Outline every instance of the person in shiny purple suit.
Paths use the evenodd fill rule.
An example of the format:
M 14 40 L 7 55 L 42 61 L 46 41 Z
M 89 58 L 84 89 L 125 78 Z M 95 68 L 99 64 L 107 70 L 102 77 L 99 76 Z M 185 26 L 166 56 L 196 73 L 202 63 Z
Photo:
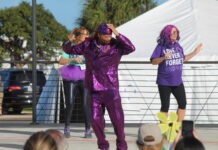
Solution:
M 124 115 L 121 102 L 121 98 L 119 92 L 118 70 L 118 66 L 123 55 L 126 55 L 134 51 L 135 51 L 135 47 L 128 38 L 121 34 L 117 31 L 113 24 L 101 23 L 98 27 L 95 36 L 87 39 L 80 44 L 73 46 L 70 43 L 74 36 L 70 34 L 68 37 L 68 41 L 63 44 L 63 48 L 66 53 L 73 54 L 82 55 L 86 58 L 86 62 L 85 85 L 89 92 L 90 100 L 90 104 L 92 115 L 92 127 L 97 137 L 98 148 L 102 150 L 109 150 L 109 144 L 105 137 L 104 128 L 105 127 L 104 116 L 103 110 L 106 108 L 114 128 L 115 133 L 117 137 L 116 143 L 117 145 L 117 150 L 127 150 L 127 144 L 125 140 L 124 125 Z M 117 38 L 112 38 L 112 32 L 116 37 Z

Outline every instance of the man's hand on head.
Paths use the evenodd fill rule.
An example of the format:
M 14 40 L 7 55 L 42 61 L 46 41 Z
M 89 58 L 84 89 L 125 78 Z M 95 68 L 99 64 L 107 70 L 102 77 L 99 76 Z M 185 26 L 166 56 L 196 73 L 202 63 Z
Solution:
M 68 35 L 68 39 L 71 43 L 72 42 L 75 40 L 75 35 L 72 33 Z
M 118 36 L 119 34 L 119 33 L 116 29 L 113 24 L 107 24 L 108 28 L 110 28 L 115 35 Z

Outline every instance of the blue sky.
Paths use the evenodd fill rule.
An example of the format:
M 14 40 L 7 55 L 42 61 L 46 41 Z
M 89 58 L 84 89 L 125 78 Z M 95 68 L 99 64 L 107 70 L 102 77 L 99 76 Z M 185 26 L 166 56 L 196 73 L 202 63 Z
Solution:
M 37 4 L 43 4 L 45 8 L 51 12 L 59 23 L 60 23 L 67 27 L 67 29 L 71 30 L 73 28 L 77 26 L 76 24 L 76 20 L 79 16 L 80 17 L 82 11 L 82 7 L 84 3 L 87 0 L 36 0 Z M 0 0 L 0 9 L 2 9 L 7 8 L 12 6 L 16 6 L 23 1 L 29 2 L 31 5 L 32 1 L 33 0 Z M 168 0 L 157 0 L 157 2 L 161 4 L 162 3 Z

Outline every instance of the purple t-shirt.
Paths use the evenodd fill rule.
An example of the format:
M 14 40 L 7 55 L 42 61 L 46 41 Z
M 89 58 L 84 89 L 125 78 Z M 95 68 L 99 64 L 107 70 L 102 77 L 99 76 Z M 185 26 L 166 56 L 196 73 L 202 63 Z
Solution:
M 183 82 L 182 79 L 182 69 L 184 58 L 183 48 L 176 42 L 169 48 L 164 47 L 158 44 L 153 53 L 150 59 L 159 58 L 165 56 L 166 51 L 171 53 L 171 57 L 161 62 L 158 67 L 157 79 L 156 83 L 159 85 L 173 86 L 177 86 L 181 84 Z

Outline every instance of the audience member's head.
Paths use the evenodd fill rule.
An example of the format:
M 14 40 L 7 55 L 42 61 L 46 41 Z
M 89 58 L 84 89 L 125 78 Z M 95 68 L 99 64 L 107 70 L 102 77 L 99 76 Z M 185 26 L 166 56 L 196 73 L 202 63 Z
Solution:
M 74 43 L 75 42 L 77 44 L 81 43 L 82 42 L 89 36 L 89 32 L 88 29 L 84 28 L 85 27 L 81 27 L 79 28 L 74 28 L 72 32 L 71 32 L 75 37 Z
M 201 141 L 200 141 L 196 138 L 193 136 L 186 136 L 182 138 L 177 142 L 177 143 L 175 147 L 175 150 L 205 150 L 204 146 Z
M 63 133 L 55 129 L 49 129 L 45 131 L 47 133 L 55 140 L 59 148 L 59 150 L 63 149 L 67 149 L 68 145 L 65 140 Z
M 138 135 L 137 143 L 139 150 L 160 150 L 162 149 L 163 141 L 163 137 L 161 133 L 161 131 L 157 124 L 145 124 L 143 125 L 139 128 Z
M 58 147 L 56 141 L 47 133 L 43 131 L 38 131 L 40 132 L 37 132 L 31 135 L 27 141 L 26 142 L 23 149 L 26 150 L 58 150 Z

